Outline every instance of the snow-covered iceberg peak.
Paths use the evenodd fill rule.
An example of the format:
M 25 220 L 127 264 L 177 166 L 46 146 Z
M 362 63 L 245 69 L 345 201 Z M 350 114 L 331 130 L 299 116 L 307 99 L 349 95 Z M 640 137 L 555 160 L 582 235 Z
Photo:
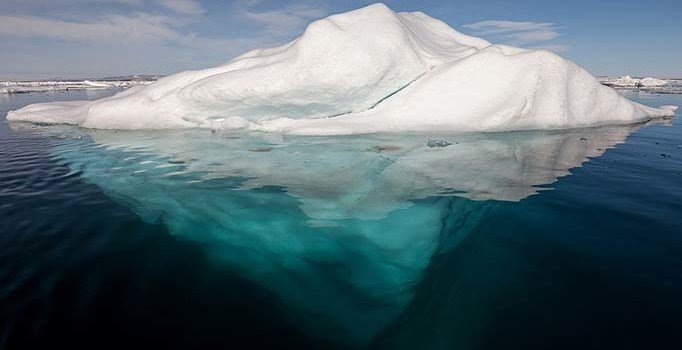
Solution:
M 112 97 L 96 101 L 33 105 L 9 113 L 8 120 L 73 124 L 91 128 L 120 129 L 159 129 L 192 127 L 215 128 L 236 128 L 304 134 L 346 134 L 391 131 L 477 131 L 561 128 L 642 121 L 655 117 L 674 115 L 674 108 L 654 109 L 628 101 L 609 88 L 603 86 L 586 71 L 552 53 L 494 45 L 484 40 L 459 33 L 444 23 L 420 12 L 395 13 L 382 3 L 312 22 L 300 37 L 281 47 L 251 51 L 218 67 L 175 74 L 148 86 L 137 87 Z

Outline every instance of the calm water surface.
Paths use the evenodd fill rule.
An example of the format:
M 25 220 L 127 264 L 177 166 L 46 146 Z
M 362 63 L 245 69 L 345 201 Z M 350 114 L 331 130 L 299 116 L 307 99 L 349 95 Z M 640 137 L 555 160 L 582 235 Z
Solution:
M 95 131 L 63 126 L 39 126 L 5 121 L 5 112 L 35 102 L 101 98 L 117 91 L 75 92 L 0 96 L 0 349 L 41 347 L 102 348 L 140 347 L 191 348 L 297 347 L 302 348 L 452 349 L 655 348 L 682 343 L 682 120 L 666 120 L 646 125 L 615 126 L 567 131 L 479 134 L 413 134 L 340 137 L 297 137 L 257 133 L 232 133 L 197 130 L 142 132 Z M 652 105 L 682 105 L 682 95 L 628 94 L 630 98 Z

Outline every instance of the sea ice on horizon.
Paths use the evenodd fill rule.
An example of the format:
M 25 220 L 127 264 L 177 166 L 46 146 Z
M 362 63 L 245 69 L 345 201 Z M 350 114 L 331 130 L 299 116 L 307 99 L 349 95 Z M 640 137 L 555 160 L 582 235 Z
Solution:
M 245 129 L 297 134 L 326 135 L 410 131 L 500 131 L 534 129 L 558 129 L 645 121 L 656 117 L 673 116 L 677 107 L 653 108 L 629 101 L 573 63 L 547 51 L 528 50 L 490 43 L 482 39 L 461 34 L 442 22 L 420 12 L 395 13 L 383 4 L 373 5 L 313 22 L 300 37 L 285 45 L 275 48 L 254 50 L 215 68 L 177 73 L 147 86 L 139 86 L 111 97 L 91 102 L 46 103 L 31 105 L 8 113 L 7 120 L 80 125 L 87 128 L 114 129 L 160 129 L 183 128 Z
M 634 78 L 628 75 L 615 79 L 613 78 L 606 78 L 602 80 L 602 83 L 606 85 L 620 87 L 658 87 L 668 85 L 669 83 L 668 81 L 649 77 L 645 78 Z
M 105 80 L 65 80 L 43 81 L 0 81 L 0 95 L 5 94 L 18 94 L 27 93 L 50 92 L 56 92 L 72 90 L 98 90 L 114 88 L 129 88 L 134 86 L 145 85 L 149 84 L 153 82 L 152 78 L 147 78 L 139 79 L 132 78 L 128 79 L 114 80 L 109 79 Z

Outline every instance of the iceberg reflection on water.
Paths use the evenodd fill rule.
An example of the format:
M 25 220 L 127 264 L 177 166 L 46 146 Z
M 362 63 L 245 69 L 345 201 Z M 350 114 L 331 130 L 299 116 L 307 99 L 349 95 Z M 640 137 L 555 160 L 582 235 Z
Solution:
M 587 160 L 624 141 L 641 124 L 560 131 L 471 134 L 383 134 L 336 137 L 304 137 L 262 133 L 209 133 L 205 130 L 142 132 L 95 131 L 61 126 L 40 127 L 32 129 L 55 136 L 53 155 L 86 180 L 102 188 L 111 197 L 129 206 L 145 220 L 164 223 L 171 234 L 200 243 L 211 258 L 272 291 L 281 301 L 286 311 L 312 334 L 354 344 L 367 344 L 408 306 L 433 254 L 450 248 L 474 229 L 495 201 L 519 201 L 543 189 Z M 16 130 L 26 124 L 11 124 Z

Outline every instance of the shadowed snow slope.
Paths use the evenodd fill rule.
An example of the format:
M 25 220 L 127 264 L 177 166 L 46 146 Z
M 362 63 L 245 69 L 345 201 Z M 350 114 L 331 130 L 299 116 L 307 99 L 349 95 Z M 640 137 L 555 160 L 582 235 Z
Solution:
M 490 44 L 484 40 L 461 34 L 442 22 L 421 13 L 395 13 L 383 4 L 376 4 L 358 10 L 332 16 L 312 23 L 299 38 L 281 47 L 251 51 L 216 68 L 178 73 L 148 86 L 137 87 L 112 97 L 90 102 L 31 105 L 9 113 L 8 119 L 47 123 L 66 123 L 91 128 L 118 129 L 158 129 L 195 127 L 225 129 L 239 128 L 299 134 L 346 134 L 391 131 L 492 131 L 534 129 L 555 129 L 640 121 L 674 114 L 675 107 L 656 109 L 631 102 L 605 86 L 580 67 L 551 53 Z

